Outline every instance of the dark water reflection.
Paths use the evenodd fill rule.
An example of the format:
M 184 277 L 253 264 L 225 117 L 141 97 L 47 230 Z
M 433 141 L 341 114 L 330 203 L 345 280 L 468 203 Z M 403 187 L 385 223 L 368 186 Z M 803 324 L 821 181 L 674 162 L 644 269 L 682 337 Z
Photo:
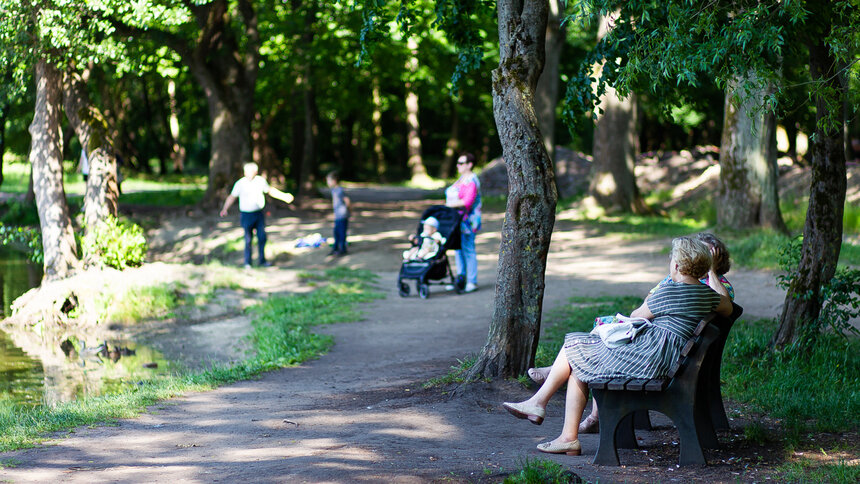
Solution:
M 18 404 L 33 405 L 45 403 L 50 404 L 114 392 L 124 387 L 127 383 L 145 379 L 168 370 L 169 366 L 160 353 L 150 348 L 138 345 L 131 341 L 92 339 L 94 335 L 64 334 L 58 339 L 38 333 L 37 328 L 0 330 L 0 400 L 9 400 Z M 14 251 L 0 249 L 0 296 L 3 316 L 9 316 L 12 302 L 28 290 L 40 284 L 42 275 L 41 267 L 30 262 L 25 255 Z

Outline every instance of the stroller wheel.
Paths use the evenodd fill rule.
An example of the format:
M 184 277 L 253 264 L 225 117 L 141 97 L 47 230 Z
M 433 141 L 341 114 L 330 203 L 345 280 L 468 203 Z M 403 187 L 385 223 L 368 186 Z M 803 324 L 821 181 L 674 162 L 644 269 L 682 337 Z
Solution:
M 402 282 L 399 282 L 399 294 L 401 297 L 405 297 L 409 296 L 410 292 L 410 288 L 408 284 L 404 282 L 400 281 Z
M 418 290 L 419 296 L 423 299 L 427 299 L 429 296 L 429 285 L 423 283 L 419 285 Z

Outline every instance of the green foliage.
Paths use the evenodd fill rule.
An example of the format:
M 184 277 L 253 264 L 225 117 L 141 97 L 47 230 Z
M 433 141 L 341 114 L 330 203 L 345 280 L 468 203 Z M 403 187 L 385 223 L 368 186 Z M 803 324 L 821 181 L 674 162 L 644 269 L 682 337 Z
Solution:
M 838 335 L 860 334 L 860 331 L 851 324 L 849 320 L 860 317 L 860 270 L 844 267 L 838 267 L 832 279 L 821 285 L 819 297 L 822 305 L 818 318 L 813 323 L 802 325 L 795 344 L 799 349 L 815 344 L 822 332 L 829 329 Z M 798 277 L 798 267 L 801 259 L 802 245 L 802 237 L 797 237 L 779 247 L 778 262 L 784 273 L 777 277 L 779 287 L 786 289 L 790 287 L 794 279 Z M 811 295 L 799 295 L 799 297 L 811 297 Z
M 584 221 L 588 227 L 595 229 L 600 234 L 618 234 L 630 238 L 637 238 L 655 236 L 666 236 L 675 237 L 705 230 L 706 226 L 704 222 L 691 218 L 678 218 L 651 216 L 629 215 L 603 216 L 596 219 L 582 215 L 579 219 Z
M 179 306 L 181 299 L 178 292 L 178 288 L 173 284 L 160 284 L 155 286 L 135 287 L 123 294 L 105 298 L 106 306 L 101 311 L 110 321 L 119 321 L 127 323 L 132 323 L 154 318 L 158 319 L 172 317 L 175 309 Z
M 438 386 L 448 385 L 454 383 L 462 383 L 466 382 L 464 375 L 472 368 L 477 360 L 478 354 L 474 354 L 462 359 L 458 359 L 458 364 L 451 367 L 451 371 L 447 374 L 441 377 L 431 379 L 422 386 L 426 389 Z
M 202 200 L 205 194 L 205 189 L 191 188 L 187 189 L 180 189 L 149 191 L 141 192 L 123 193 L 120 197 L 119 202 L 123 204 L 163 207 L 185 206 L 197 204 Z
M 572 484 L 581 482 L 580 478 L 566 467 L 554 461 L 542 459 L 526 459 L 520 466 L 522 470 L 505 478 L 504 484 Z
M 141 227 L 133 223 L 108 216 L 102 223 L 97 226 L 94 232 L 82 240 L 82 248 L 85 258 L 90 258 L 99 264 L 122 270 L 127 268 L 140 266 L 144 261 L 147 249 L 147 244 Z
M 779 467 L 776 471 L 780 478 L 780 482 L 793 483 L 819 483 L 842 484 L 855 484 L 860 481 L 860 467 L 856 463 L 846 462 L 845 458 L 835 458 L 828 455 L 830 463 L 824 463 L 805 458 L 800 458 L 786 463 Z
M 327 350 L 332 343 L 331 336 L 311 334 L 309 328 L 316 325 L 353 320 L 358 316 L 353 309 L 355 304 L 368 301 L 380 296 L 368 290 L 362 279 L 367 275 L 358 273 L 350 273 L 348 268 L 337 269 L 339 282 L 332 282 L 311 293 L 269 298 L 260 305 L 251 309 L 254 316 L 251 338 L 257 351 L 256 361 L 265 368 L 270 369 L 295 364 L 313 357 Z
M 5 225 L 26 226 L 32 227 L 40 225 L 38 212 L 35 203 L 27 203 L 21 200 L 15 198 L 11 198 L 3 204 L 5 209 L 4 213 L 0 217 L 0 223 Z
M 37 264 L 42 264 L 43 258 L 41 232 L 36 229 L 24 227 L 13 227 L 0 225 L 0 245 L 5 246 L 10 246 L 25 250 L 31 261 Z
M 722 373 L 725 394 L 730 399 L 746 404 L 754 411 L 762 412 L 773 418 L 781 420 L 782 426 L 790 441 L 799 442 L 810 428 L 826 432 L 850 431 L 860 425 L 860 341 L 856 338 L 849 339 L 833 334 L 823 334 L 808 353 L 789 350 L 772 351 L 770 341 L 776 329 L 776 322 L 772 320 L 738 321 L 730 334 L 724 354 Z
M 20 406 L 9 400 L 0 399 L 0 452 L 32 446 L 48 433 L 136 416 L 158 401 L 194 391 L 205 391 L 224 384 L 251 378 L 261 373 L 278 367 L 298 364 L 317 355 L 330 345 L 330 338 L 311 334 L 309 328 L 318 324 L 353 321 L 359 316 L 354 307 L 357 303 L 381 297 L 366 284 L 375 278 L 367 272 L 340 268 L 326 273 L 338 275 L 345 282 L 331 284 L 313 293 L 291 295 L 267 300 L 260 308 L 252 311 L 255 315 L 252 339 L 256 344 L 257 355 L 236 364 L 215 366 L 207 370 L 182 374 L 157 375 L 153 379 L 133 382 L 118 387 L 115 393 L 51 406 Z M 279 348 L 286 352 L 282 355 L 276 354 Z

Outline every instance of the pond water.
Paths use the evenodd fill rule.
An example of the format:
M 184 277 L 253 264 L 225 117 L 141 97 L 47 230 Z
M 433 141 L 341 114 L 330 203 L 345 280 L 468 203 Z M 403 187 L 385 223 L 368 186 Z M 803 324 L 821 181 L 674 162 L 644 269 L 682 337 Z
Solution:
M 53 404 L 72 400 L 87 396 L 95 396 L 118 390 L 128 383 L 145 379 L 168 370 L 169 365 L 162 355 L 151 348 L 123 340 L 101 340 L 87 341 L 83 335 L 71 333 L 62 335 L 61 341 L 44 338 L 33 329 L 8 329 L 0 331 L 0 399 L 26 405 Z M 30 262 L 23 253 L 0 248 L 0 297 L 3 317 L 9 315 L 12 301 L 31 288 L 39 285 L 42 276 L 41 267 Z

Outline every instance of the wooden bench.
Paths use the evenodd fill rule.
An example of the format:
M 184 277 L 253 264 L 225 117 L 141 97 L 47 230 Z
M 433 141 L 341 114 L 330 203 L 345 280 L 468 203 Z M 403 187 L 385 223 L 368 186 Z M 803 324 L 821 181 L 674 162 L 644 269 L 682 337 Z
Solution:
M 595 380 L 589 383 L 600 410 L 600 433 L 598 449 L 593 464 L 619 466 L 617 448 L 637 448 L 634 428 L 651 427 L 646 411 L 653 410 L 666 414 L 675 424 L 680 434 L 680 465 L 706 465 L 703 449 L 717 447 L 716 429 L 729 427 L 722 401 L 719 378 L 722 355 L 729 330 L 743 310 L 735 304 L 734 313 L 729 317 L 721 317 L 712 312 L 703 319 L 683 348 L 679 359 L 673 366 L 667 378 L 646 380 L 625 378 Z

